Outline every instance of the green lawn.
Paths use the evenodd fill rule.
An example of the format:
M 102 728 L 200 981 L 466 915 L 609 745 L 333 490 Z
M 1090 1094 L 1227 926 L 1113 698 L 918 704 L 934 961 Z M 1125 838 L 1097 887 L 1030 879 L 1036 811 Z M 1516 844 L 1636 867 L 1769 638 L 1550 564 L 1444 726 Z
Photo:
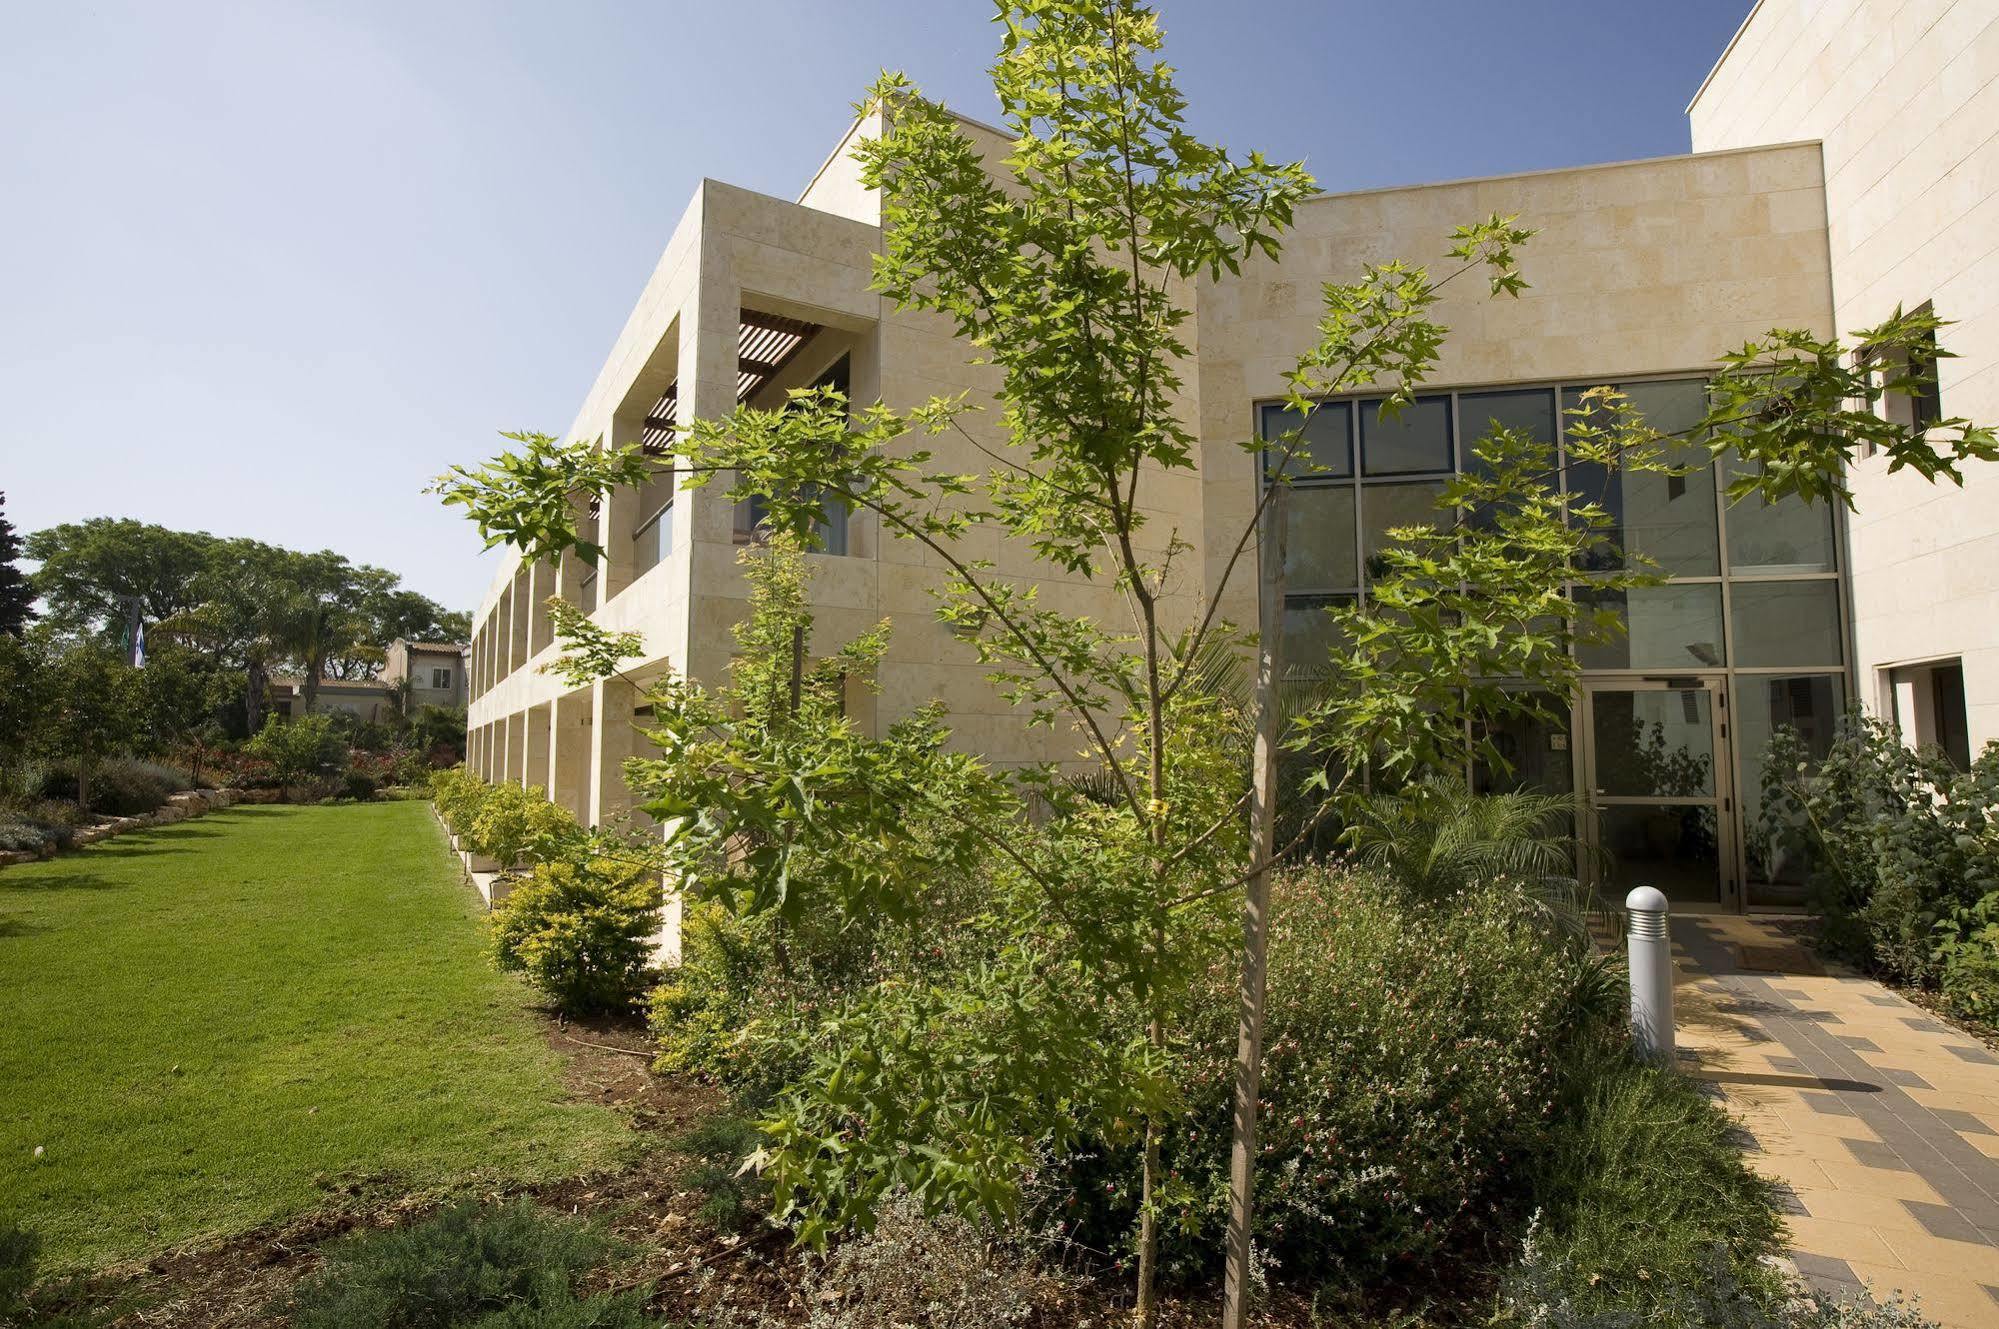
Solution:
M 0 1213 L 41 1233 L 49 1267 L 96 1266 L 313 1207 L 346 1183 L 383 1180 L 415 1188 L 569 1174 L 615 1160 L 630 1134 L 612 1111 L 563 1101 L 558 1057 L 547 1048 L 518 983 L 495 972 L 483 956 L 481 911 L 426 806 L 412 802 L 320 807 L 241 807 L 149 833 L 127 835 L 55 861 L 0 870 Z

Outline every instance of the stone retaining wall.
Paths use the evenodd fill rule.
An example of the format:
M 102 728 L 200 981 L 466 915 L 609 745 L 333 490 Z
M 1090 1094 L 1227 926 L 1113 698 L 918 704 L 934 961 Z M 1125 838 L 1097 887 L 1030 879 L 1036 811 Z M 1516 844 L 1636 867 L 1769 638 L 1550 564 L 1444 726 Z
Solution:
M 280 791 L 264 790 L 203 789 L 171 794 L 166 804 L 153 812 L 134 816 L 100 818 L 95 824 L 76 829 L 71 837 L 70 851 L 128 832 L 172 824 L 241 802 L 272 802 Z M 0 851 L 0 867 L 50 858 L 63 851 L 50 844 L 41 850 Z

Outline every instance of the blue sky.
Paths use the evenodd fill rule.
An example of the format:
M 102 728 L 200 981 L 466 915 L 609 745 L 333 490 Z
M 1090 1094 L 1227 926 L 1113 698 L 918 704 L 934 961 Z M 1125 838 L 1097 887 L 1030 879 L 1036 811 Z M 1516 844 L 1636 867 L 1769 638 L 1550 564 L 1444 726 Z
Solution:
M 475 605 L 491 572 L 469 525 L 418 491 L 432 473 L 491 453 L 503 428 L 565 429 L 696 183 L 703 175 L 792 198 L 841 133 L 851 104 L 879 67 L 897 67 L 972 116 L 993 118 L 983 72 L 995 44 L 983 0 L 494 3 L 247 3 L 0 0 L 0 488 L 20 529 L 107 514 L 339 552 L 390 568 L 454 608 Z M 1338 190 L 1685 152 L 1684 106 L 1748 8 L 1748 0 L 1550 0 L 1520 4 L 1164 0 L 1162 12 L 1196 129 L 1237 149 L 1305 159 L 1325 189 Z

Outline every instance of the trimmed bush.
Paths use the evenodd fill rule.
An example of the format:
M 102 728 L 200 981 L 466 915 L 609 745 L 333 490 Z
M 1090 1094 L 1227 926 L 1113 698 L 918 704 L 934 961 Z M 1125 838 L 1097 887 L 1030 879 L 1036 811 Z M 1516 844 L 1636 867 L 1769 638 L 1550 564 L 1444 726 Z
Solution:
M 486 787 L 468 827 L 461 829 L 473 850 L 491 856 L 503 870 L 552 857 L 581 839 L 581 827 L 570 813 L 548 800 L 541 786 L 526 788 L 508 782 Z
M 656 1322 L 644 1313 L 644 1289 L 616 1296 L 577 1297 L 574 1284 L 610 1254 L 608 1238 L 592 1227 L 554 1215 L 524 1200 L 492 1207 L 464 1201 L 408 1228 L 366 1233 L 332 1248 L 326 1267 L 298 1287 L 289 1308 L 294 1329 L 560 1329 L 640 1329 Z
M 492 941 L 495 960 L 503 970 L 521 972 L 565 1014 L 623 1011 L 643 994 L 652 976 L 652 944 L 661 926 L 661 889 L 656 871 L 600 856 L 542 862 L 517 884 L 494 911 Z
M 441 816 L 455 835 L 468 835 L 486 796 L 493 788 L 460 765 L 436 770 L 431 777 L 432 800 Z
M 379 787 L 374 776 L 360 770 L 349 770 L 342 778 L 342 796 L 357 801 L 370 801 L 375 798 Z

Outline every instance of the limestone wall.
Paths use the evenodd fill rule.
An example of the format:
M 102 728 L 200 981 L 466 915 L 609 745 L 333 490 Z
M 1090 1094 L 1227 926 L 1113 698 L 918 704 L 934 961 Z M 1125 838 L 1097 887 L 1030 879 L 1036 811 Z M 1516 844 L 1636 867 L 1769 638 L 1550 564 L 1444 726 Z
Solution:
M 1940 382 L 1943 413 L 1999 423 L 1999 133 L 1999 5 L 1990 0 L 1766 0 L 1756 7 L 1688 110 L 1697 150 L 1791 139 L 1822 139 L 1836 325 L 1847 333 L 1928 301 L 1955 326 L 1945 330 Z M 1850 524 L 1857 656 L 1862 696 L 1885 714 L 1891 707 L 1888 672 L 1893 666 L 1951 656 L 1962 657 L 1972 744 L 1999 739 L 1999 465 L 1973 468 L 1963 489 L 1929 485 L 1908 472 L 1890 476 L 1879 458 L 1858 462 L 1852 479 L 1860 511 Z

